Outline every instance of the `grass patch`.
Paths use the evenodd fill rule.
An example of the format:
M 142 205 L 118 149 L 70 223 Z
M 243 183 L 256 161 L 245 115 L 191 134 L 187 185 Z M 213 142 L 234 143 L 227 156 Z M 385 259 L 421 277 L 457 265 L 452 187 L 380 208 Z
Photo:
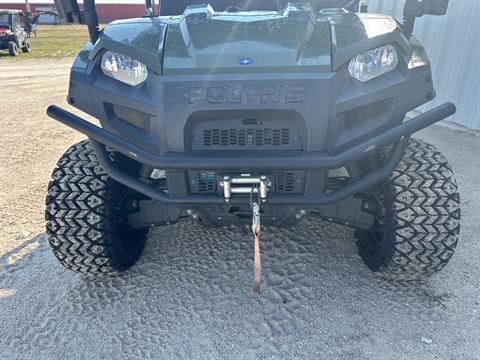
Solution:
M 61 58 L 72 57 L 79 52 L 80 48 L 88 41 L 88 31 L 85 25 L 39 25 L 37 29 L 37 36 L 33 36 L 29 39 L 32 49 L 30 53 L 24 54 L 20 49 L 20 54 L 16 57 L 12 57 L 8 55 L 8 51 L 4 51 L 0 50 L 0 61 L 12 60 L 16 61 L 26 59 L 57 59 Z

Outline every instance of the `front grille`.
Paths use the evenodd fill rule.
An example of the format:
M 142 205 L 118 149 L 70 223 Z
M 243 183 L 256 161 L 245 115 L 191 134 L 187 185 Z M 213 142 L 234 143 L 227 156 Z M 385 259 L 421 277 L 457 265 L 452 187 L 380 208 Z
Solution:
M 286 128 L 276 129 L 271 129 L 267 128 L 261 129 L 250 128 L 240 129 L 221 129 L 216 128 L 212 129 L 205 129 L 203 132 L 203 145 L 206 147 L 218 146 L 227 147 L 235 146 L 233 147 L 258 147 L 271 146 L 276 147 L 284 145 L 289 146 L 291 139 L 290 129 Z
M 200 122 L 193 128 L 191 146 L 192 150 L 264 150 L 302 150 L 302 144 L 299 132 L 295 124 L 287 121 L 277 121 L 273 120 L 261 121 L 254 119 L 233 119 L 235 120 L 211 121 L 206 120 Z

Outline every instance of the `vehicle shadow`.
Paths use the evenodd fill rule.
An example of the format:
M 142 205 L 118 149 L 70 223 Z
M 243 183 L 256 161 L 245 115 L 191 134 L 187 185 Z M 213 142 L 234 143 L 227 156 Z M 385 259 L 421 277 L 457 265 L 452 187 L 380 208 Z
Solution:
M 13 57 L 9 54 L 8 50 L 0 50 L 0 57 L 11 57 L 13 59 L 16 57 Z
M 0 297 L 0 315 L 5 325 L 0 331 L 0 338 L 13 346 L 23 356 L 42 354 L 48 356 L 54 347 L 60 357 L 79 346 L 86 351 L 85 343 L 98 343 L 99 337 L 108 334 L 108 341 L 102 342 L 102 356 L 109 357 L 119 353 L 126 357 L 230 358 L 233 353 L 245 358 L 262 357 L 278 357 L 287 352 L 306 358 L 320 351 L 359 358 L 368 357 L 368 347 L 375 343 L 378 335 L 395 337 L 399 327 L 414 328 L 410 336 L 416 336 L 432 321 L 441 321 L 447 314 L 451 295 L 443 293 L 435 278 L 426 282 L 390 284 L 376 279 L 364 265 L 357 254 L 351 229 L 311 218 L 288 230 L 267 228 L 262 240 L 262 295 L 257 297 L 252 291 L 252 238 L 244 228 L 206 229 L 190 222 L 152 229 L 142 260 L 129 271 L 116 278 L 87 278 L 67 271 L 60 266 L 51 252 L 43 233 L 22 246 L 36 242 L 40 245 L 15 262 L 9 261 L 20 249 L 14 249 L 0 258 L 0 288 L 14 289 L 12 296 Z M 18 316 L 28 323 L 28 327 L 18 325 Z M 39 348 L 34 344 L 44 344 Z

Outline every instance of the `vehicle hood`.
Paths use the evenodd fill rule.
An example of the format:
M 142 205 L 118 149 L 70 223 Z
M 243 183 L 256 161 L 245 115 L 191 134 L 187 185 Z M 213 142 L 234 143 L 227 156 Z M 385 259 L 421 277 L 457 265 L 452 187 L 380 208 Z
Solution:
M 314 13 L 309 6 L 289 6 L 282 12 L 241 12 L 235 13 L 217 12 L 209 5 L 199 5 L 187 8 L 183 15 L 171 17 L 147 18 L 114 22 L 106 27 L 100 43 L 96 48 L 105 47 L 123 52 L 137 58 L 158 72 L 166 74 L 191 74 L 244 72 L 335 71 L 346 63 L 357 53 L 388 43 L 396 43 L 408 53 L 409 45 L 398 24 L 393 18 L 384 15 L 352 13 L 337 9 Z

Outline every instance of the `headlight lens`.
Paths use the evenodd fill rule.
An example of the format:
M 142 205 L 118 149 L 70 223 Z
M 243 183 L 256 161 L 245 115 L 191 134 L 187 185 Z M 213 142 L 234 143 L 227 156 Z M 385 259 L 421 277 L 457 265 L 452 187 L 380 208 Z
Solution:
M 103 54 L 101 61 L 101 69 L 104 74 L 126 84 L 133 86 L 139 85 L 147 79 L 148 73 L 147 67 L 139 61 L 128 56 L 113 52 L 108 51 Z
M 364 52 L 358 54 L 350 61 L 348 69 L 351 76 L 360 81 L 365 82 L 384 74 L 395 69 L 398 64 L 398 55 L 396 49 L 391 45 L 387 45 Z

